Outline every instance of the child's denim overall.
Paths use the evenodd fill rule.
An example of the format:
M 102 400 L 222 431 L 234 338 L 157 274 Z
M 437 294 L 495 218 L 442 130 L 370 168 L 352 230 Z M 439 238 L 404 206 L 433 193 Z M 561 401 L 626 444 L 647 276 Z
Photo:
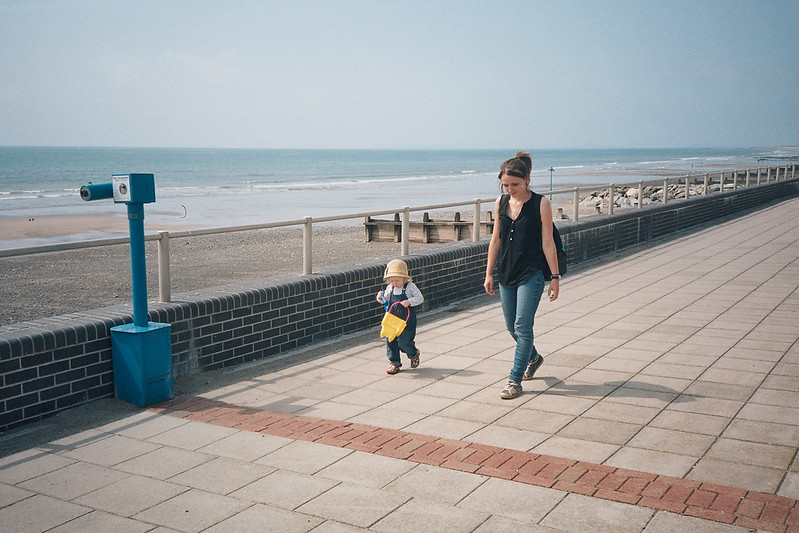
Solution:
M 407 308 L 410 313 L 407 321 L 407 325 L 402 333 L 391 342 L 387 341 L 387 356 L 390 362 L 398 367 L 402 366 L 400 355 L 400 351 L 405 352 L 410 358 L 415 358 L 418 352 L 415 343 L 415 339 L 417 323 L 416 313 L 412 306 Z M 408 300 L 404 286 L 400 295 L 395 295 L 393 289 L 387 300 L 386 308 L 390 307 L 394 302 Z M 403 308 L 398 311 L 398 316 L 404 317 L 406 312 Z

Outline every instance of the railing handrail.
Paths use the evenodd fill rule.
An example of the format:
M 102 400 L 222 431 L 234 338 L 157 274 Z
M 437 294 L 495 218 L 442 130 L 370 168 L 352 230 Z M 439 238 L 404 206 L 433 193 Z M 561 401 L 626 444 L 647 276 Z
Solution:
M 320 217 L 308 217 L 292 220 L 244 225 L 175 231 L 161 230 L 154 234 L 145 235 L 145 241 L 158 241 L 160 300 L 166 302 L 170 301 L 169 240 L 175 238 L 184 238 L 243 231 L 249 231 L 296 226 L 303 226 L 303 274 L 311 274 L 311 224 L 322 223 L 402 213 L 402 224 L 401 255 L 408 255 L 408 237 L 409 213 L 465 206 L 474 206 L 473 241 L 479 241 L 479 224 L 482 204 L 496 201 L 495 197 L 411 207 L 406 207 Z M 749 178 L 751 172 L 757 171 L 757 185 L 761 185 L 761 172 L 766 169 L 766 184 L 771 180 L 771 171 L 776 168 L 776 180 L 780 179 L 780 169 L 784 168 L 783 179 L 787 180 L 789 167 L 791 171 L 791 179 L 795 178 L 796 163 L 771 167 L 761 167 L 745 169 L 728 169 L 709 172 L 692 172 L 686 175 L 635 181 L 635 182 L 589 184 L 543 191 L 539 194 L 553 195 L 574 194 L 574 221 L 578 219 L 578 200 L 580 191 L 624 187 L 637 187 L 640 198 L 644 185 L 661 185 L 666 189 L 671 181 L 686 181 L 686 191 L 690 194 L 688 185 L 691 180 L 702 177 L 705 185 L 704 194 L 708 194 L 708 175 L 719 175 L 720 191 L 724 190 L 727 172 L 734 174 L 732 188 L 738 187 L 738 173 L 746 173 L 746 179 L 743 186 L 752 186 Z M 131 241 L 129 237 L 122 237 L 68 242 L 45 245 L 0 250 L 0 258 L 113 245 L 126 244 Z M 639 197 L 638 207 L 642 207 L 642 201 Z M 664 202 L 669 194 L 664 192 Z M 611 206 L 609 212 L 614 213 Z

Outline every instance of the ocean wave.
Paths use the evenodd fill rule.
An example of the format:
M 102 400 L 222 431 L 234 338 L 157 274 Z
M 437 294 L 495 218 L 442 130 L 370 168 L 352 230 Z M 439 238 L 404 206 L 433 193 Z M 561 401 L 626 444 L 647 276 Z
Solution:
M 657 160 L 653 161 L 642 161 L 636 164 L 645 165 L 666 165 L 675 161 L 673 160 Z
M 4 201 L 9 200 L 25 200 L 43 198 L 60 198 L 79 197 L 79 193 L 76 189 L 75 191 L 24 191 L 0 192 L 0 200 Z
M 0 201 L 23 200 L 27 200 L 43 198 L 48 197 L 52 197 L 54 196 L 34 195 L 30 195 L 17 194 L 5 197 L 0 197 Z M 66 197 L 66 195 L 63 195 L 59 197 Z M 55 196 L 58 197 L 60 196 Z
M 431 176 L 417 176 L 415 177 L 385 178 L 374 178 L 346 179 L 338 181 L 307 182 L 293 183 L 275 183 L 252 186 L 253 189 L 286 191 L 315 189 L 320 190 L 332 189 L 355 188 L 363 185 L 380 184 L 385 185 L 424 181 L 429 180 Z

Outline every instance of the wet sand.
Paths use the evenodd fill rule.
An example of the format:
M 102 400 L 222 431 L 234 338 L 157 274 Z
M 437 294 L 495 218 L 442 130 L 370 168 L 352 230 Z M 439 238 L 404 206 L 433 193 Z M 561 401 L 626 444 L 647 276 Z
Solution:
M 125 231 L 128 227 L 128 222 L 125 216 L 120 217 L 107 215 L 81 215 L 77 216 L 57 215 L 45 215 L 43 216 L 19 217 L 0 217 L 0 240 L 32 239 L 37 238 L 43 239 L 82 233 L 95 230 L 114 230 Z

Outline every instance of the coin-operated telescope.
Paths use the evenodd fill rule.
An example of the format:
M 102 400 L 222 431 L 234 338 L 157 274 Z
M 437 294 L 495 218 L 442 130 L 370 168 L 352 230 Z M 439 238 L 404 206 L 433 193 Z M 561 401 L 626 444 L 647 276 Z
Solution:
M 172 397 L 173 391 L 170 324 L 149 322 L 147 304 L 146 266 L 144 244 L 144 203 L 155 203 L 155 187 L 153 174 L 114 174 L 110 183 L 94 184 L 90 182 L 79 189 L 82 200 L 89 201 L 113 198 L 114 203 L 126 203 L 129 222 L 133 309 L 133 324 L 125 324 L 111 328 L 112 356 L 115 395 L 122 400 L 144 407 Z

